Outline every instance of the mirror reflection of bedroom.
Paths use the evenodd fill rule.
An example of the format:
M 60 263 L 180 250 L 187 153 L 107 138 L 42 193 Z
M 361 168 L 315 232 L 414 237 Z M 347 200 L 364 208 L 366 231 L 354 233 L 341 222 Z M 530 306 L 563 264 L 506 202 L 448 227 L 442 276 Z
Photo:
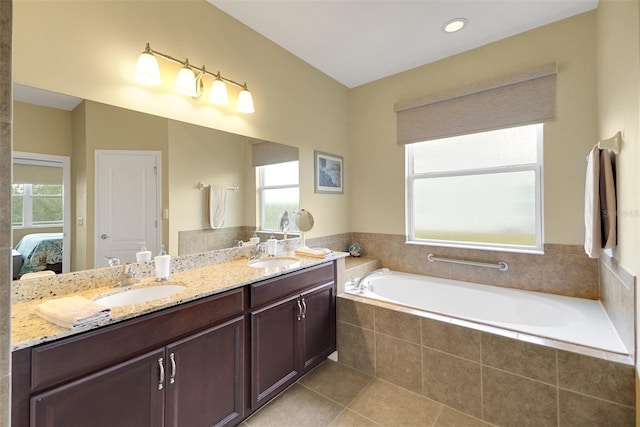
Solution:
M 13 280 L 24 279 L 35 276 L 60 273 L 69 271 L 68 250 L 66 250 L 65 226 L 69 220 L 69 199 L 64 197 L 69 180 L 69 157 L 15 152 L 13 156 L 12 213 L 13 242 Z

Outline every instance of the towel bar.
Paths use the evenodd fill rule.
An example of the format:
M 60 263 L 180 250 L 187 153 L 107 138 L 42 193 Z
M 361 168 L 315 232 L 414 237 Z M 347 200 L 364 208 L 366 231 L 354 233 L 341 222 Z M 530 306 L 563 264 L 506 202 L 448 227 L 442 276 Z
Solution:
M 497 269 L 502 272 L 507 271 L 509 267 L 507 263 L 501 261 L 495 264 L 462 260 L 447 258 L 443 258 L 434 256 L 434 254 L 427 254 L 427 260 L 431 262 L 441 262 L 457 264 L 488 268 Z
M 603 140 L 598 141 L 598 148 L 611 150 L 615 154 L 619 154 L 620 150 L 622 134 L 619 130 L 613 137 Z
M 208 188 L 212 185 L 208 184 L 205 184 L 201 182 L 198 182 L 197 187 L 200 191 L 201 190 L 205 188 Z M 233 185 L 235 186 L 229 186 L 225 188 L 228 190 L 235 191 L 239 190 L 239 186 L 237 185 Z

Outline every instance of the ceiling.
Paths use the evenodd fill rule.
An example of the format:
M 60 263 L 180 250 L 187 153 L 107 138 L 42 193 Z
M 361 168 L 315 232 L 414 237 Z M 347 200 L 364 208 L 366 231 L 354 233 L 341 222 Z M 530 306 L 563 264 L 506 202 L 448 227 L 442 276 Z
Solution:
M 598 0 L 282 0 L 207 0 L 207 1 L 339 82 L 350 88 L 429 63 L 544 25 L 597 8 Z M 467 19 L 469 23 L 459 32 L 447 34 L 441 29 L 448 20 L 460 17 Z

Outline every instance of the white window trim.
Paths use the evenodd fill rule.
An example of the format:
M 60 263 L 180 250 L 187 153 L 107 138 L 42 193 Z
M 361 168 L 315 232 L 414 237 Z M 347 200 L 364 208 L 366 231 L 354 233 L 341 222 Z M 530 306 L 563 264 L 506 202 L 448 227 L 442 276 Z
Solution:
M 544 254 L 544 225 L 543 217 L 544 213 L 543 198 L 544 177 L 543 168 L 543 125 L 539 124 L 536 131 L 537 143 L 537 163 L 523 164 L 475 169 L 468 169 L 456 171 L 432 172 L 413 174 L 413 150 L 410 144 L 405 146 L 405 179 L 405 217 L 407 244 L 448 247 L 511 252 Z M 536 240 L 535 246 L 528 246 L 474 242 L 462 242 L 415 238 L 415 219 L 413 215 L 413 193 L 414 181 L 421 179 L 484 174 L 490 174 L 525 171 L 534 171 L 536 175 L 535 198 L 536 210 L 535 214 Z
M 292 184 L 278 185 L 264 186 L 264 166 L 268 166 L 266 164 L 262 166 L 257 166 L 258 172 L 258 190 L 258 206 L 260 217 L 260 223 L 258 227 L 260 231 L 275 232 L 281 232 L 277 229 L 269 229 L 264 227 L 265 221 L 264 196 L 265 190 L 282 189 L 286 189 L 297 188 L 299 192 L 300 184 Z

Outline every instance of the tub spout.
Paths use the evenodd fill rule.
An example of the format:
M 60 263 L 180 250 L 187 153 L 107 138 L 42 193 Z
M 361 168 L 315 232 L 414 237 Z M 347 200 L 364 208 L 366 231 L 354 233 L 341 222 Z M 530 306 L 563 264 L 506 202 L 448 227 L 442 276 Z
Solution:
M 366 288 L 367 289 L 371 291 L 374 290 L 370 287 L 365 288 L 364 281 L 364 279 L 371 275 L 376 274 L 388 274 L 391 272 L 390 269 L 386 268 L 380 268 L 382 269 L 372 271 L 364 274 L 357 279 L 356 280 L 354 286 L 359 292 L 363 292 Z

